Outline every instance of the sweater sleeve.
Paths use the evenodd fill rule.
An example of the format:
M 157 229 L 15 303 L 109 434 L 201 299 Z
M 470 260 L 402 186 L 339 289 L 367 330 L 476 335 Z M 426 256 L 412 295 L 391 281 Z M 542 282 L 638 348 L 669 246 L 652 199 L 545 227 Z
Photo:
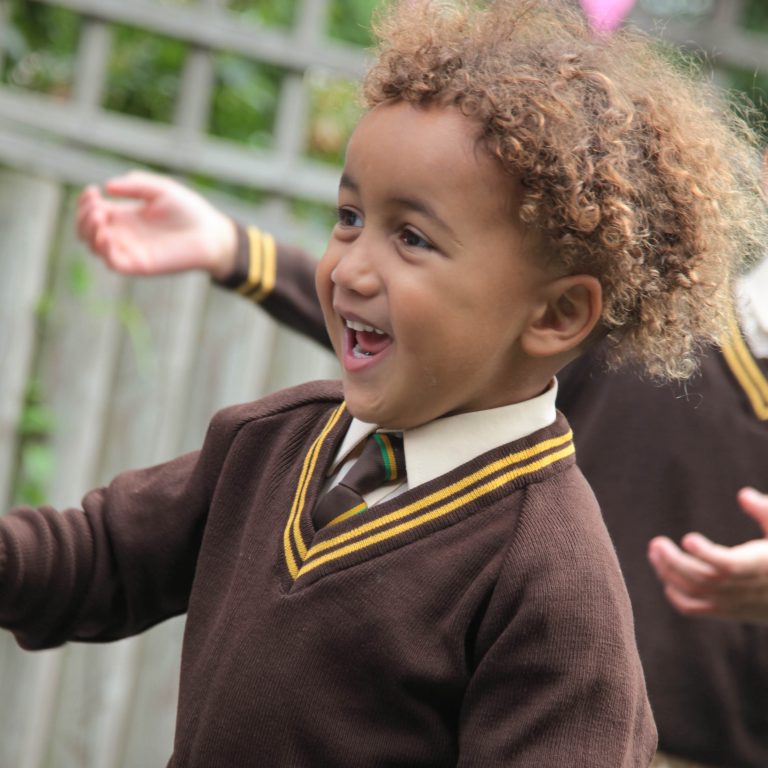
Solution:
M 474 667 L 463 706 L 459 732 L 460 768 L 513 765 L 552 768 L 568 765 L 596 768 L 647 768 L 656 749 L 656 733 L 635 644 L 630 606 L 613 551 L 593 500 L 587 500 L 587 525 L 574 524 L 569 510 L 551 493 L 544 495 L 533 490 L 529 494 L 516 534 L 473 645 Z M 561 498 L 564 505 L 575 498 L 592 496 L 577 470 L 575 480 Z
M 216 282 L 223 287 L 239 293 L 259 305 L 275 320 L 331 349 L 315 287 L 316 260 L 307 252 L 299 248 L 275 242 L 271 235 L 254 227 L 244 227 L 235 221 L 237 234 L 237 252 L 234 272 L 227 279 Z
M 207 514 L 221 467 L 238 426 L 230 411 L 219 414 L 211 423 L 202 450 L 154 467 L 120 474 L 108 486 L 90 492 L 83 498 L 82 509 L 16 508 L 0 519 L 0 625 L 12 631 L 21 646 L 30 650 L 55 646 L 68 640 L 107 641 L 132 635 L 160 621 L 185 611 Z

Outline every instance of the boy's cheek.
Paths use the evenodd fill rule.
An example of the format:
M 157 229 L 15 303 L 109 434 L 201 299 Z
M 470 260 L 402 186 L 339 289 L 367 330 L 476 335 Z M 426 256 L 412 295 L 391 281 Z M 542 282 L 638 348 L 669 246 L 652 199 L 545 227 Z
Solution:
M 331 278 L 333 266 L 325 256 L 319 262 L 315 277 L 315 286 L 317 295 L 319 299 L 325 323 L 326 329 L 336 355 L 340 361 L 342 354 L 342 346 L 341 329 L 333 308 L 333 282 Z
M 332 313 L 333 303 L 333 290 L 332 273 L 334 265 L 331 259 L 326 255 L 321 258 L 315 274 L 315 287 L 327 324 L 329 319 L 329 313 Z

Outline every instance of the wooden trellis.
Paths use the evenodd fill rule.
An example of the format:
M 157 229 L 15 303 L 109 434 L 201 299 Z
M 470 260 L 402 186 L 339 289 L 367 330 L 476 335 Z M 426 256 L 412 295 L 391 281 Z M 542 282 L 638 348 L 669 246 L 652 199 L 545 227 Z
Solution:
M 82 17 L 72 90 L 67 99 L 0 84 L 0 391 L 0 503 L 7 508 L 23 442 L 20 429 L 31 379 L 36 381 L 54 425 L 42 441 L 52 462 L 47 495 L 55 506 L 77 505 L 81 493 L 126 468 L 157 462 L 198 446 L 211 413 L 221 405 L 252 399 L 275 388 L 311 378 L 336 375 L 335 363 L 328 354 L 276 327 L 253 308 L 211 287 L 202 275 L 128 281 L 104 269 L 74 240 L 73 220 L 74 189 L 145 163 L 179 174 L 196 174 L 265 191 L 266 203 L 253 208 L 222 197 L 218 202 L 233 213 L 320 253 L 326 234 L 292 217 L 285 200 L 296 197 L 326 203 L 335 201 L 338 171 L 306 157 L 307 73 L 318 69 L 355 79 L 365 68 L 364 51 L 327 38 L 328 0 L 299 0 L 293 28 L 280 31 L 244 21 L 215 0 L 181 4 L 149 0 L 29 0 L 68 9 Z M 37 654 L 22 653 L 7 633 L 0 633 L 0 768 L 144 768 L 163 765 L 171 750 L 182 619 L 174 620 L 135 639 L 105 646 L 77 645 Z M 104 108 L 105 77 L 116 23 L 180 40 L 189 47 L 171 122 L 162 124 L 116 113 Z M 225 51 L 283 70 L 272 147 L 260 150 L 212 136 L 208 124 L 215 83 L 214 58 Z M 768 40 L 740 27 L 741 0 L 718 0 L 702 18 L 658 23 L 638 1 L 634 19 L 649 30 L 658 27 L 667 40 L 705 50 L 713 61 L 768 73 Z M 0 0 L 0 34 L 9 4 Z

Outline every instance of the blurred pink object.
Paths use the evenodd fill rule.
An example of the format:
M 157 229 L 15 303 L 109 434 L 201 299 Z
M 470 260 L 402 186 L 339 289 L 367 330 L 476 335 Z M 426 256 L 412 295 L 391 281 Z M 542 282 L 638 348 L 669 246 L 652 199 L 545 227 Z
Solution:
M 635 0 L 580 0 L 583 9 L 593 29 L 597 32 L 603 34 L 609 34 L 617 29 L 629 12 L 634 4 Z

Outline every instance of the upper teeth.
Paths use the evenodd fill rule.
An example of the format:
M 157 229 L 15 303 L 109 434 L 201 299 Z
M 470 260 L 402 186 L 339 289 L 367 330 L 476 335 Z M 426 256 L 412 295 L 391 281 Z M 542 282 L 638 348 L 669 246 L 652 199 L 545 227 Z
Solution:
M 369 325 L 359 322 L 350 320 L 346 320 L 346 326 L 352 330 L 357 331 L 373 332 L 381 335 L 385 335 L 385 332 L 379 329 Z

